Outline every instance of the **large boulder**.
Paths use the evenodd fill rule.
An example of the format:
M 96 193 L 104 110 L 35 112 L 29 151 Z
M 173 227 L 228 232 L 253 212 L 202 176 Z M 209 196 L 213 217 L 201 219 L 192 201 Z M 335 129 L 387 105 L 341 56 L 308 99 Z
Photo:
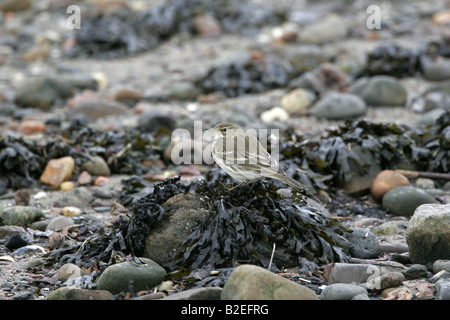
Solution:
M 413 263 L 424 264 L 428 262 L 433 262 L 440 259 L 450 259 L 450 204 L 425 204 L 420 206 L 415 210 L 414 214 L 410 220 L 406 233 L 406 238 L 409 248 L 409 253 Z

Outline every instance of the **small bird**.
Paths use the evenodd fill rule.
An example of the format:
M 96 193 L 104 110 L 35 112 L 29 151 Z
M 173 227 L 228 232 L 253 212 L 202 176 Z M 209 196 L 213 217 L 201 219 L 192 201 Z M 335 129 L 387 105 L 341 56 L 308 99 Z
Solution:
M 257 181 L 267 177 L 277 179 L 290 186 L 298 191 L 302 191 L 308 189 L 304 185 L 288 176 L 279 166 L 277 160 L 272 157 L 254 135 L 246 133 L 241 127 L 235 124 L 227 122 L 221 122 L 211 129 L 215 134 L 211 149 L 213 158 L 217 164 L 221 168 L 234 179 L 241 182 L 238 186 L 244 183 Z

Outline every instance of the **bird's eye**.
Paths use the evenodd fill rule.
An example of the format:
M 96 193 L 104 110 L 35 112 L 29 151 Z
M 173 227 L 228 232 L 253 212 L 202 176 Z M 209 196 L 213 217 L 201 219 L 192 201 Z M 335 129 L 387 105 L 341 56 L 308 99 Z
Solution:
M 222 128 L 222 132 L 224 132 L 224 134 L 227 130 L 227 128 Z

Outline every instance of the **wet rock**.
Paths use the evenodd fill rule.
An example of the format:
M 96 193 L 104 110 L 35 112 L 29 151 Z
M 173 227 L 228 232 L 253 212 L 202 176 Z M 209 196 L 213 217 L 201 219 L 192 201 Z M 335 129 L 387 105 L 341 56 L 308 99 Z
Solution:
M 300 88 L 292 91 L 283 96 L 281 100 L 281 107 L 290 115 L 301 115 L 305 113 L 307 109 L 312 103 L 315 99 L 315 94 L 311 91 L 304 89 Z
M 222 32 L 222 28 L 219 22 L 213 16 L 206 14 L 202 14 L 197 16 L 193 19 L 193 27 L 196 33 L 201 36 L 207 37 L 211 37 L 220 35 Z
M 321 64 L 325 64 L 330 59 L 320 46 L 312 45 L 296 45 L 291 47 L 284 47 L 282 51 L 277 54 L 290 63 L 294 69 L 300 73 L 308 73 L 318 68 Z M 300 85 L 297 86 L 298 82 L 297 78 L 289 81 L 289 88 L 296 88 L 303 87 Z
M 398 223 L 394 221 L 391 221 L 384 223 L 371 229 L 372 232 L 377 235 L 392 235 L 397 234 L 400 232 L 400 228 L 398 227 Z
M 50 293 L 47 298 L 49 300 L 109 300 L 113 297 L 112 293 L 106 290 L 95 290 L 83 289 L 67 287 L 61 287 Z
M 112 265 L 105 269 L 97 281 L 96 288 L 100 290 L 106 290 L 114 294 L 122 292 L 128 292 L 131 284 L 136 291 L 147 290 L 152 288 L 164 280 L 166 272 L 163 268 L 151 259 L 144 258 L 140 258 L 141 263 L 137 263 L 133 261 L 126 261 Z
M 94 176 L 109 176 L 111 173 L 109 166 L 103 158 L 99 156 L 94 156 L 89 160 L 87 161 L 82 164 L 82 169 L 86 170 L 88 173 Z
M 413 299 L 413 293 L 411 289 L 404 287 L 400 287 L 398 288 L 388 288 L 382 291 L 380 295 L 380 297 L 385 299 L 388 300 L 408 300 L 408 301 Z
M 163 110 L 151 110 L 143 113 L 139 116 L 137 128 L 142 131 L 145 132 L 155 133 L 164 128 L 170 131 L 176 130 L 176 120 L 174 116 L 170 112 Z
M 13 225 L 20 226 L 30 224 L 35 221 L 43 217 L 44 217 L 44 212 L 40 209 L 35 207 L 27 206 L 15 206 L 4 209 L 0 213 L 0 224 L 5 225 Z
M 450 260 L 450 233 L 447 231 L 450 230 L 450 204 L 425 204 L 418 207 L 411 218 L 405 234 L 409 249 L 410 256 L 413 263 L 426 264 L 426 263 L 442 259 Z
M 352 300 L 355 296 L 363 294 L 367 295 L 368 293 L 366 289 L 358 285 L 345 283 L 335 283 L 328 286 L 321 292 L 320 297 L 321 300 Z
M 408 217 L 411 216 L 416 208 L 423 204 L 433 203 L 437 203 L 436 199 L 431 195 L 425 191 L 411 186 L 400 186 L 394 188 L 390 190 L 383 196 L 382 203 L 383 207 L 387 209 L 391 213 L 395 215 L 406 216 Z
M 185 249 L 182 245 L 185 239 L 192 231 L 204 218 L 207 213 L 202 207 L 202 202 L 201 197 L 188 194 L 185 195 L 179 194 L 171 198 L 162 205 L 163 208 L 174 210 L 173 214 L 150 234 L 147 236 L 145 241 L 144 256 L 153 260 L 162 265 L 171 261 L 173 255 L 181 252 Z
M 85 115 L 89 120 L 93 121 L 109 116 L 113 116 L 126 115 L 130 113 L 131 109 L 124 104 L 117 101 L 112 101 L 100 99 L 83 99 L 77 103 L 71 108 L 68 111 L 68 116 L 69 120 L 74 119 L 78 115 Z
M 308 25 L 303 29 L 300 35 L 300 40 L 304 43 L 321 44 L 336 41 L 345 37 L 346 37 L 348 30 L 347 31 L 346 21 L 338 16 L 332 15 L 322 19 L 318 22 Z
M 187 290 L 174 294 L 168 296 L 161 300 L 221 300 L 222 288 L 218 287 L 206 287 L 204 288 L 200 288 Z
M 416 179 L 415 185 L 417 188 L 426 189 L 434 189 L 435 187 L 434 181 L 432 179 L 424 178 L 420 178 L 422 177 Z
M 437 282 L 435 286 L 436 292 L 436 300 L 450 300 L 450 280 L 441 280 Z
M 406 279 L 408 280 L 422 278 L 426 278 L 427 276 L 427 270 L 426 266 L 419 264 L 413 264 L 403 273 Z
M 241 265 L 234 270 L 228 279 L 222 291 L 221 299 L 226 300 L 318 300 L 316 294 L 310 289 L 306 287 L 272 273 L 263 268 L 252 265 Z
M 68 82 L 61 78 L 42 76 L 27 80 L 17 91 L 14 102 L 21 107 L 25 107 L 38 108 L 44 110 L 49 110 L 52 105 L 59 100 L 64 100 L 70 97 L 73 93 L 73 88 Z
M 450 109 L 450 96 L 448 93 L 442 92 L 436 91 L 438 92 L 431 92 L 425 95 L 424 98 L 424 103 L 423 110 L 425 111 L 429 111 L 437 109 Z
M 38 133 L 42 133 L 46 131 L 46 125 L 44 122 L 36 120 L 26 120 L 22 121 L 19 127 L 19 131 L 25 135 L 29 135 Z
M 26 206 L 29 204 L 30 200 L 30 191 L 27 189 L 20 189 L 15 192 L 14 197 L 15 204 L 18 206 Z
M 86 273 L 85 271 L 76 265 L 71 263 L 67 263 L 60 267 L 55 274 L 55 276 L 59 281 L 64 282 L 68 280 L 70 278 L 76 278 L 85 275 Z
M 18 233 L 13 233 L 6 243 L 5 246 L 8 250 L 13 251 L 17 249 L 27 245 L 29 243 L 24 239 L 23 239 L 21 235 Z
M 442 81 L 450 79 L 450 59 L 440 59 L 434 62 L 430 57 L 423 55 L 420 60 L 423 76 L 426 80 L 433 81 Z
M 402 273 L 396 272 L 390 272 L 381 275 L 377 277 L 373 278 L 373 289 L 376 290 L 384 290 L 388 288 L 400 286 L 404 280 L 405 282 L 405 277 Z
M 14 295 L 12 299 L 15 300 L 34 300 L 35 298 L 33 293 L 29 291 L 23 291 L 25 292 L 16 293 L 18 294 Z
M 88 207 L 93 199 L 94 198 L 91 191 L 85 187 L 79 187 L 64 193 L 61 198 L 55 201 L 55 206 L 61 207 L 70 206 L 77 207 L 81 209 Z
M 366 105 L 364 101 L 359 96 L 351 94 L 345 93 L 330 93 L 320 100 L 311 108 L 311 112 L 315 117 L 328 119 L 333 120 L 347 119 L 361 116 L 366 113 Z
M 69 180 L 72 176 L 75 164 L 74 159 L 70 156 L 50 160 L 47 164 L 39 180 L 40 183 L 44 183 L 53 186 L 58 186 L 64 181 Z
M 362 283 L 366 282 L 373 273 L 380 274 L 380 270 L 378 266 L 372 266 L 364 264 L 342 263 L 333 263 L 326 266 L 324 273 L 324 280 L 328 283 Z
M 0 226 L 0 239 L 2 239 L 10 236 L 15 233 L 24 234 L 25 234 L 25 229 L 21 226 L 11 225 L 7 225 L 5 226 Z M 1 217 L 1 213 L 0 215 Z
M 46 230 L 50 230 L 59 231 L 63 230 L 64 228 L 69 226 L 74 225 L 74 221 L 69 217 L 62 216 L 58 216 L 54 218 L 47 224 Z
M 382 75 L 384 76 L 376 76 L 369 78 L 362 78 L 356 81 L 351 88 L 350 92 L 359 96 L 370 106 L 405 106 L 407 99 L 407 92 L 403 85 L 396 79 L 392 77 Z
M 78 208 L 73 206 L 67 206 L 63 208 L 61 214 L 67 217 L 71 217 L 80 215 L 82 211 Z
M 350 252 L 352 256 L 358 258 L 367 259 L 376 258 L 381 252 L 379 242 L 376 236 L 371 232 L 365 229 L 356 227 L 352 228 L 352 232 L 345 233 L 344 237 L 354 246 L 350 248 Z
M 349 76 L 338 69 L 332 65 L 328 63 L 323 63 L 315 69 L 304 73 L 300 76 L 294 79 L 289 82 L 289 88 L 301 88 L 309 90 L 317 94 L 321 95 L 329 91 L 333 91 L 340 92 L 345 91 L 349 85 L 350 81 Z
M 191 82 L 183 81 L 179 81 L 177 82 L 171 83 L 170 89 L 166 94 L 168 99 L 178 100 L 182 101 L 191 100 L 195 100 L 196 98 L 200 93 L 199 89 L 192 83 Z
M 91 184 L 92 180 L 92 176 L 89 172 L 85 171 L 82 171 L 79 176 L 77 181 L 79 185 L 86 185 Z
M 450 272 L 450 260 L 436 260 L 433 264 L 433 272 L 436 273 L 437 273 L 443 270 L 449 272 Z
M 122 88 L 115 92 L 114 97 L 113 95 L 113 100 L 118 101 L 125 104 L 130 106 L 134 106 L 142 97 L 141 93 L 135 90 L 126 88 Z
M 408 186 L 410 183 L 407 177 L 393 170 L 384 170 L 377 174 L 377 175 L 370 185 L 371 192 L 375 199 L 379 200 L 383 197 L 385 193 L 394 188 L 400 186 Z

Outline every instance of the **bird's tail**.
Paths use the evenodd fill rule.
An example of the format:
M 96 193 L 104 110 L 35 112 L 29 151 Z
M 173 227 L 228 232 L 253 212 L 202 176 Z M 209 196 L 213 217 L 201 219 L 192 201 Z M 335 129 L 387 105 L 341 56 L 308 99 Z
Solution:
M 295 180 L 286 175 L 281 174 L 279 173 L 278 173 L 273 176 L 273 177 L 281 181 L 300 192 L 308 189 L 306 186 Z

